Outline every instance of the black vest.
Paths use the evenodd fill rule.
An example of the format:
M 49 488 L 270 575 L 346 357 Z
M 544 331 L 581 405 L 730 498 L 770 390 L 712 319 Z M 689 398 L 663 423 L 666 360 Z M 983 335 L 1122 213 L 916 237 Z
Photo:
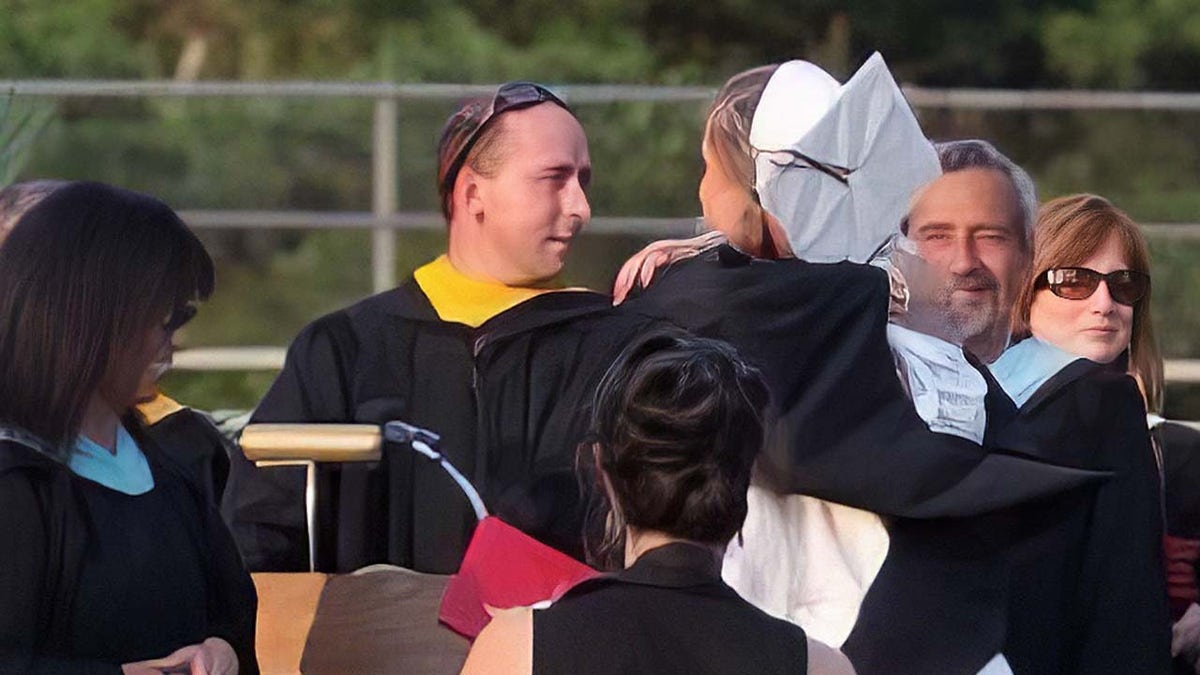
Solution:
M 622 673 L 673 674 L 805 673 L 807 669 L 807 642 L 802 628 L 772 617 L 746 602 L 720 579 L 719 562 L 708 549 L 681 542 L 656 548 L 641 556 L 633 566 L 621 572 L 580 584 L 549 609 L 533 612 L 533 674 L 572 673 L 577 675 Z

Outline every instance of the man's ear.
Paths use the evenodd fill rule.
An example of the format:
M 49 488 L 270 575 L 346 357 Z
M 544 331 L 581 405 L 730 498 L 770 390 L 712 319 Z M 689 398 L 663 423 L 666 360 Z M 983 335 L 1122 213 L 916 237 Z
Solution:
M 465 209 L 464 213 L 474 221 L 483 218 L 486 189 L 481 176 L 468 166 L 463 166 L 457 182 L 455 199 Z

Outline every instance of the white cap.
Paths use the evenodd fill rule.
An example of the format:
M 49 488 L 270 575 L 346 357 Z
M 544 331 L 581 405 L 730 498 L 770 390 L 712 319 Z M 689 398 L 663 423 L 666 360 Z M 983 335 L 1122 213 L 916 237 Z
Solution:
M 769 80 L 762 94 L 751 123 L 749 139 L 752 146 L 765 149 L 783 148 L 796 144 L 831 109 L 841 95 L 842 85 L 824 70 L 812 63 L 800 60 L 793 60 L 780 65 Z
M 767 83 L 751 124 L 750 145 L 758 151 L 755 161 L 755 184 L 762 206 L 780 221 L 796 256 L 818 263 L 849 259 L 862 263 L 891 234 L 897 232 L 914 190 L 941 175 L 937 153 L 920 128 L 911 109 L 880 55 L 874 53 L 844 86 L 813 64 L 795 60 L 782 65 Z

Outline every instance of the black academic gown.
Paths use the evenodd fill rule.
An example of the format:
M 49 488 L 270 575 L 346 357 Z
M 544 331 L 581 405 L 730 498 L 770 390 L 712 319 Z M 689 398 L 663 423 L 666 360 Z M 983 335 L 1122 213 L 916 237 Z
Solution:
M 858 621 L 843 648 L 860 673 L 975 673 L 994 653 L 1002 652 L 1016 673 L 1168 673 L 1169 646 L 1156 468 L 1149 444 L 1140 394 L 1129 377 L 1081 358 L 1048 380 L 1019 410 L 989 376 L 987 447 L 1059 464 L 1105 472 L 1109 478 L 1075 490 L 975 517 L 927 520 L 897 519 L 889 524 L 890 546 L 886 560 L 863 602 Z
M 1088 489 L 1060 495 L 1046 505 L 1032 505 L 1016 510 L 1011 529 L 1022 534 L 1011 552 L 1008 637 L 1004 652 L 1016 673 L 1164 673 L 1170 671 L 1170 625 L 1163 558 L 1163 524 L 1159 474 L 1147 430 L 1143 400 L 1134 380 L 1118 370 L 1081 359 L 1068 365 L 1039 388 L 995 438 L 995 442 L 1062 465 L 1100 469 L 1112 473 L 1114 477 Z
M 1164 421 L 1152 428 L 1152 437 L 1160 453 L 1163 471 L 1166 537 L 1166 562 L 1169 602 L 1173 620 L 1178 620 L 1196 601 L 1196 590 L 1200 583 L 1197 577 L 1197 550 L 1200 546 L 1200 431 L 1188 425 L 1170 421 Z M 1195 671 L 1183 654 L 1175 659 L 1175 672 L 1194 675 Z
M 479 489 L 492 513 L 551 545 L 580 557 L 583 508 L 574 471 L 576 446 L 588 428 L 588 405 L 600 376 L 630 338 L 654 322 L 643 317 L 613 314 L 607 295 L 569 291 L 542 294 L 492 318 L 478 328 L 441 320 L 414 279 L 398 287 L 321 318 L 306 327 L 290 346 L 285 366 L 253 416 L 252 422 L 381 423 L 399 419 L 441 434 L 441 451 Z M 427 572 L 456 572 L 474 525 L 474 513 L 463 494 L 442 469 L 403 446 L 387 447 L 380 463 L 322 467 L 319 477 L 318 570 L 344 572 L 375 563 L 389 563 Z M 223 508 L 251 570 L 295 571 L 307 568 L 307 541 L 303 508 L 303 469 L 256 468 L 239 454 L 234 460 Z
M 1168 535 L 1187 540 L 1200 540 L 1200 431 L 1193 427 L 1176 422 L 1164 421 L 1153 429 L 1152 433 L 1161 451 L 1163 468 L 1165 513 Z
M 955 436 L 932 432 L 914 409 L 898 378 L 886 335 L 889 289 L 885 271 L 856 263 L 815 264 L 796 259 L 772 261 L 754 259 L 725 244 L 664 269 L 652 285 L 621 305 L 622 310 L 672 322 L 700 335 L 726 340 L 763 372 L 779 415 L 778 432 L 760 460 L 762 472 L 778 492 L 804 494 L 889 516 L 920 518 L 960 517 L 985 513 L 1084 484 L 1099 477 L 1093 472 L 1057 467 L 1016 455 L 986 451 L 980 445 Z
M 195 485 L 201 488 L 206 497 L 219 504 L 228 478 L 229 470 L 230 443 L 204 414 L 186 407 L 182 407 L 161 418 L 145 424 L 143 430 L 174 462 L 188 471 Z
M 884 271 L 855 263 L 815 264 L 799 260 L 757 261 L 725 245 L 666 269 L 649 289 L 627 302 L 627 309 L 670 320 L 700 334 L 727 340 L 764 372 L 780 415 L 779 433 L 761 459 L 761 473 L 778 492 L 805 494 L 883 515 L 893 544 L 880 574 L 881 591 L 867 597 L 867 618 L 845 647 L 860 672 L 974 672 L 1005 647 L 1007 600 L 1002 552 L 1010 540 L 996 537 L 988 524 L 1000 511 L 1103 480 L 1107 473 L 1045 462 L 1033 454 L 996 443 L 989 449 L 956 436 L 932 432 L 915 410 L 895 372 L 894 359 L 886 338 L 889 289 Z M 1015 416 L 1015 409 L 987 372 L 989 417 L 1001 424 Z
M 1007 553 L 1019 532 L 1007 508 L 978 516 L 928 519 L 894 518 L 886 520 L 889 537 L 887 556 L 863 600 L 855 626 L 842 648 L 860 674 L 885 673 L 894 675 L 936 673 L 975 673 L 1005 647 L 1008 618 L 1009 564 Z M 994 436 L 1013 420 L 1018 410 L 986 368 L 969 357 L 987 382 L 985 446 L 994 446 Z M 1046 505 L 1048 499 L 1033 502 Z
M 94 529 L 82 492 L 83 479 L 38 450 L 42 442 L 18 432 L 16 438 L 0 439 L 0 561 L 0 673 L 54 674 L 69 673 L 120 674 L 120 666 L 71 652 L 76 616 L 74 603 L 84 569 L 90 564 L 89 547 L 93 545 Z M 187 534 L 208 554 L 202 561 L 206 586 L 196 591 L 203 594 L 208 616 L 206 634 L 227 640 L 238 656 L 240 673 L 258 673 L 255 651 L 256 592 L 223 521 L 188 469 L 178 465 L 151 440 L 132 416 L 124 421 L 157 475 L 167 474 L 187 484 L 184 490 L 171 492 L 173 500 L 191 500 L 190 504 L 173 501 L 181 513 L 200 513 L 199 522 L 187 522 Z M 144 637 L 139 627 L 156 620 L 154 616 L 131 616 L 127 625 L 134 641 Z

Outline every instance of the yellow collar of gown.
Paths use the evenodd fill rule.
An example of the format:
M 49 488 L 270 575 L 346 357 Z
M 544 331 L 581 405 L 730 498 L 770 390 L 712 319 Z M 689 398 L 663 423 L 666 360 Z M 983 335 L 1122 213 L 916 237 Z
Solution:
M 512 287 L 497 283 L 481 281 L 467 277 L 454 268 L 445 254 L 414 271 L 415 280 L 443 321 L 460 323 L 476 328 L 495 316 L 541 294 L 561 289 L 543 289 Z

